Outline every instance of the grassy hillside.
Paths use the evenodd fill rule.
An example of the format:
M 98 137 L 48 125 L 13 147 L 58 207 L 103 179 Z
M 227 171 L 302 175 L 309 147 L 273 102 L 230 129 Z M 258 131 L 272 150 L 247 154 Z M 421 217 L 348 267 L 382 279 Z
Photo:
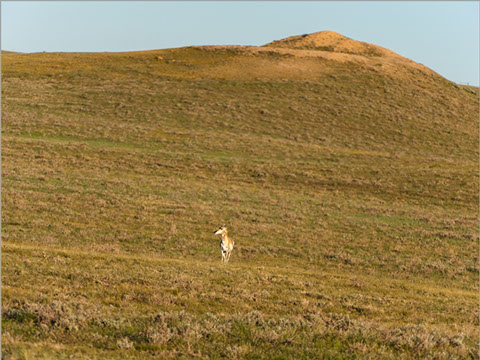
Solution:
M 5 359 L 67 359 L 226 358 L 230 359 L 473 358 L 477 356 L 478 328 L 478 88 L 458 86 L 421 65 L 373 45 L 360 45 L 369 52 L 357 51 L 350 41 L 342 52 L 316 38 L 290 47 L 291 40 L 262 47 L 212 46 L 125 53 L 3 53 L 2 60 L 2 354 Z M 230 264 L 223 265 L 214 229 L 225 222 L 236 245 Z

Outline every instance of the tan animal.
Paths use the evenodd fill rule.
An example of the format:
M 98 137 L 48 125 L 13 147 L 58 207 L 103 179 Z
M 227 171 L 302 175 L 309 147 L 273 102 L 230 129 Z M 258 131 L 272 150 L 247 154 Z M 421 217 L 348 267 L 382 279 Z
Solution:
M 223 225 L 214 232 L 215 235 L 221 235 L 220 248 L 221 248 L 222 256 L 222 262 L 228 262 L 230 258 L 232 250 L 233 250 L 234 246 L 234 242 L 228 237 L 228 233 L 227 229 L 225 225 Z

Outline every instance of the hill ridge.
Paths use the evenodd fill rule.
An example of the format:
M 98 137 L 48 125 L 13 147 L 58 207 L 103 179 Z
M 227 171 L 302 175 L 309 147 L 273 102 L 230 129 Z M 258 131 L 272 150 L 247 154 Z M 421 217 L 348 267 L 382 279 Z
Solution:
M 283 39 L 274 41 L 265 45 L 271 47 L 280 47 L 313 50 L 329 51 L 334 52 L 376 57 L 383 57 L 387 56 L 394 57 L 403 57 L 393 51 L 380 46 L 361 41 L 355 40 L 333 31 L 328 30 L 307 34 L 291 36 Z

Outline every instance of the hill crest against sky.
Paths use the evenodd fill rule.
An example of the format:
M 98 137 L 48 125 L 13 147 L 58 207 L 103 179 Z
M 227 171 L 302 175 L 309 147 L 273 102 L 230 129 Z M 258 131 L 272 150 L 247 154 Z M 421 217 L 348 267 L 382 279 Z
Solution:
M 336 62 L 361 67 L 376 73 L 381 73 L 397 78 L 412 75 L 416 78 L 420 73 L 429 77 L 443 77 L 424 65 L 402 56 L 388 49 L 370 43 L 354 40 L 332 31 L 322 31 L 314 33 L 293 36 L 271 42 L 262 46 L 236 45 L 213 45 L 191 46 L 169 49 L 150 50 L 131 52 L 132 53 L 153 53 L 158 52 L 162 54 L 161 58 L 167 62 L 180 60 L 177 64 L 188 65 L 188 60 L 176 59 L 175 57 L 194 49 L 200 52 L 206 52 L 229 55 L 227 60 L 219 63 L 212 62 L 213 67 L 206 66 L 201 69 L 190 69 L 192 73 L 202 76 L 221 78 L 241 78 L 245 77 L 262 78 L 286 78 L 293 79 L 297 77 L 305 79 L 331 70 L 331 66 Z M 186 68 L 183 76 L 190 72 Z
M 333 31 L 322 31 L 315 33 L 293 36 L 266 44 L 266 46 L 290 48 L 295 49 L 318 50 L 328 51 L 360 55 L 376 57 L 388 56 L 399 57 L 399 55 L 391 51 L 376 45 L 351 39 Z
M 429 77 L 443 77 L 431 69 L 423 65 L 380 46 L 352 39 L 332 31 L 322 31 L 308 34 L 290 36 L 280 40 L 276 40 L 261 46 L 239 45 L 196 45 L 177 48 L 120 52 L 90 52 L 74 53 L 94 56 L 104 54 L 162 54 L 157 60 L 161 59 L 170 64 L 177 62 L 176 65 L 194 65 L 185 60 L 175 58 L 190 49 L 194 49 L 204 52 L 228 53 L 231 55 L 227 65 L 213 62 L 214 67 L 207 67 L 209 71 L 205 72 L 206 67 L 193 69 L 184 69 L 182 76 L 186 76 L 190 73 L 210 77 L 239 77 L 293 78 L 297 77 L 304 78 L 317 75 L 322 67 L 319 62 L 311 61 L 313 59 L 320 59 L 343 63 L 347 63 L 398 78 L 413 74 L 414 78 L 420 73 Z M 42 52 L 46 54 L 70 54 L 68 53 L 48 53 Z M 15 52 L 4 51 L 4 54 L 11 54 Z M 274 58 L 281 61 L 271 63 Z M 268 57 L 268 65 L 264 60 Z M 329 68 L 328 64 L 325 68 Z

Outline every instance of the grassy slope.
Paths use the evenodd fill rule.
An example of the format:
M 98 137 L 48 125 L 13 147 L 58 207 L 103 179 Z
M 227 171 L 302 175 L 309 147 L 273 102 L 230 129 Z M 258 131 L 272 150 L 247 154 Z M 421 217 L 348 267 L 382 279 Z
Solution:
M 182 49 L 116 54 L 4 54 L 2 58 L 3 226 L 2 268 L 3 356 L 8 359 L 39 358 L 96 358 L 114 359 L 160 357 L 293 358 L 466 358 L 475 356 L 478 336 L 478 89 L 457 86 L 440 77 L 400 66 L 396 75 L 360 65 L 313 58 L 295 58 L 266 52 L 256 56 L 233 49 Z M 217 239 L 211 232 L 224 221 L 237 245 L 229 265 L 221 265 Z

